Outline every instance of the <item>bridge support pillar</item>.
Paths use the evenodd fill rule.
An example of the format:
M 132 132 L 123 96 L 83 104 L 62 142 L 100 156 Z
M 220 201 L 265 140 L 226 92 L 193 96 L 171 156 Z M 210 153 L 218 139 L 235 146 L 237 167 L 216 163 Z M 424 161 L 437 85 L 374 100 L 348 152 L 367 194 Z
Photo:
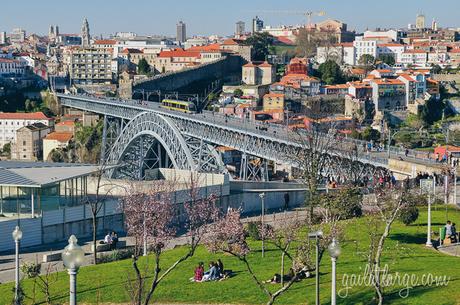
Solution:
M 240 172 L 240 180 L 269 181 L 268 173 L 267 160 L 259 158 L 250 156 L 244 152 L 241 159 Z

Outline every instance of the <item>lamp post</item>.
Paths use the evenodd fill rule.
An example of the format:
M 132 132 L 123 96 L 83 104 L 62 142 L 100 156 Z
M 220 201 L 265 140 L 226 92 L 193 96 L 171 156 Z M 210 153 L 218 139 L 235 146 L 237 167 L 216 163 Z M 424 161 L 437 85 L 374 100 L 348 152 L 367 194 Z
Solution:
M 77 243 L 77 238 L 73 234 L 69 239 L 69 244 L 65 248 L 62 254 L 62 258 L 64 265 L 68 270 L 70 278 L 70 282 L 69 305 L 76 305 L 76 280 L 77 272 L 79 268 L 83 263 L 85 253 L 81 247 Z
M 426 246 L 428 247 L 432 247 L 431 234 L 431 210 L 432 198 L 431 193 L 433 190 L 433 197 L 435 194 L 434 195 L 435 185 L 435 180 L 433 179 L 421 179 L 420 182 L 421 192 L 423 193 L 427 193 L 428 197 L 427 224 L 427 235 Z
M 264 231 L 265 229 L 264 224 L 264 220 L 265 208 L 264 203 L 265 193 L 260 193 L 259 196 L 261 200 L 261 230 L 262 248 L 262 257 L 264 257 Z
M 317 231 L 308 234 L 308 238 L 311 239 L 315 239 L 316 254 L 315 269 L 315 292 L 316 290 L 315 297 L 315 304 L 318 305 L 320 304 L 319 283 L 319 239 L 323 237 L 323 232 L 321 231 Z
M 328 250 L 331 257 L 332 265 L 332 277 L 331 284 L 332 282 L 331 291 L 331 305 L 336 305 L 336 262 L 341 252 L 341 249 L 339 244 L 337 240 L 334 238 L 331 244 L 329 245 Z
M 20 230 L 19 226 L 16 226 L 14 231 L 12 232 L 12 236 L 15 242 L 15 304 L 19 304 L 19 245 L 21 238 L 22 240 L 23 232 Z

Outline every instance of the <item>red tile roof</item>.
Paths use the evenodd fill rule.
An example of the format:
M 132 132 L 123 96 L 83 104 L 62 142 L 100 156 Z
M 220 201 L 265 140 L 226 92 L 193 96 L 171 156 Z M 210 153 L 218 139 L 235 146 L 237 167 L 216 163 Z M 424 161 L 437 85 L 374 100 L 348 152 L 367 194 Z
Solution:
M 200 58 L 200 52 L 192 51 L 188 51 L 181 49 L 174 49 L 176 50 L 166 51 L 161 51 L 158 57 L 162 58 L 181 57 L 191 57 Z
M 405 84 L 401 81 L 397 79 L 376 79 L 371 82 L 378 84 L 379 85 L 403 85 Z
M 109 40 L 105 39 L 107 40 L 97 40 L 93 43 L 96 45 L 112 45 L 116 44 L 116 40 Z
M 264 98 L 268 97 L 266 98 L 283 98 L 284 96 L 284 94 L 274 93 L 267 93 L 269 94 L 265 94 L 264 97 Z
M 198 52 L 211 51 L 219 51 L 220 49 L 220 45 L 216 43 L 214 44 L 213 44 L 202 46 L 193 46 L 185 50 L 188 51 L 194 51 Z
M 231 39 L 227 39 L 221 44 L 224 45 L 238 45 L 242 44 L 243 41 L 241 40 L 230 38 Z
M 48 134 L 45 139 L 48 140 L 55 140 L 60 142 L 65 143 L 71 140 L 73 136 L 73 134 L 72 133 L 62 132 L 53 132 L 49 134 Z
M 0 63 L 20 63 L 20 61 L 12 59 L 2 58 L 0 58 Z
M 72 121 L 68 120 L 70 121 L 62 121 L 59 123 L 55 125 L 59 126 L 73 126 L 76 124 L 74 123 L 76 122 Z
M 36 112 L 34 113 L 0 113 L 0 119 L 13 120 L 54 120 L 53 118 L 49 118 L 44 114 L 41 112 Z

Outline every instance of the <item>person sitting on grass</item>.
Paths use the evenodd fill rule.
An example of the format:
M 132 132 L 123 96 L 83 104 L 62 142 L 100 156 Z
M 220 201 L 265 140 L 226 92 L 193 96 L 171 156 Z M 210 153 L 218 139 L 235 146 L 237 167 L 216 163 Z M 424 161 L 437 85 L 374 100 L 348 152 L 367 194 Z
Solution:
M 218 259 L 217 262 L 217 269 L 219 277 L 222 278 L 225 276 L 224 271 L 224 266 L 222 261 L 220 260 L 222 259 Z
M 214 281 L 218 279 L 219 277 L 217 264 L 212 261 L 211 261 L 209 265 L 209 270 L 205 272 L 203 278 L 202 277 L 202 282 L 209 281 Z
M 190 281 L 195 282 L 201 282 L 203 280 L 204 272 L 204 264 L 203 262 L 199 262 L 198 266 L 195 268 L 194 273 L 194 277 L 191 278 Z

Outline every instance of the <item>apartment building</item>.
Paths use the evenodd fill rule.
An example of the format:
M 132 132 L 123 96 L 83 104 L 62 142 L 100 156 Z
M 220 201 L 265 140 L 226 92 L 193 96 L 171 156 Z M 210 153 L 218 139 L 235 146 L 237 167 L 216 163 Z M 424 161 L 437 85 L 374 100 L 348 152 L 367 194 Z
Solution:
M 394 110 L 403 109 L 407 107 L 406 100 L 406 88 L 405 83 L 398 79 L 385 79 L 375 79 L 370 82 L 372 89 L 372 99 L 374 104 L 375 110 L 377 115 L 381 115 L 385 111 L 390 111 Z
M 423 50 L 418 50 L 410 49 L 412 50 L 407 50 L 401 54 L 401 63 L 407 65 L 419 65 L 424 66 L 426 65 L 428 61 L 427 52 Z
M 26 71 L 27 63 L 25 60 L 20 60 L 5 58 L 0 58 L 0 78 L 5 77 L 15 77 L 24 75 Z
M 93 48 L 79 48 L 71 50 L 70 59 L 70 73 L 71 81 L 76 84 L 110 84 L 113 78 L 112 73 L 112 54 L 109 50 Z

